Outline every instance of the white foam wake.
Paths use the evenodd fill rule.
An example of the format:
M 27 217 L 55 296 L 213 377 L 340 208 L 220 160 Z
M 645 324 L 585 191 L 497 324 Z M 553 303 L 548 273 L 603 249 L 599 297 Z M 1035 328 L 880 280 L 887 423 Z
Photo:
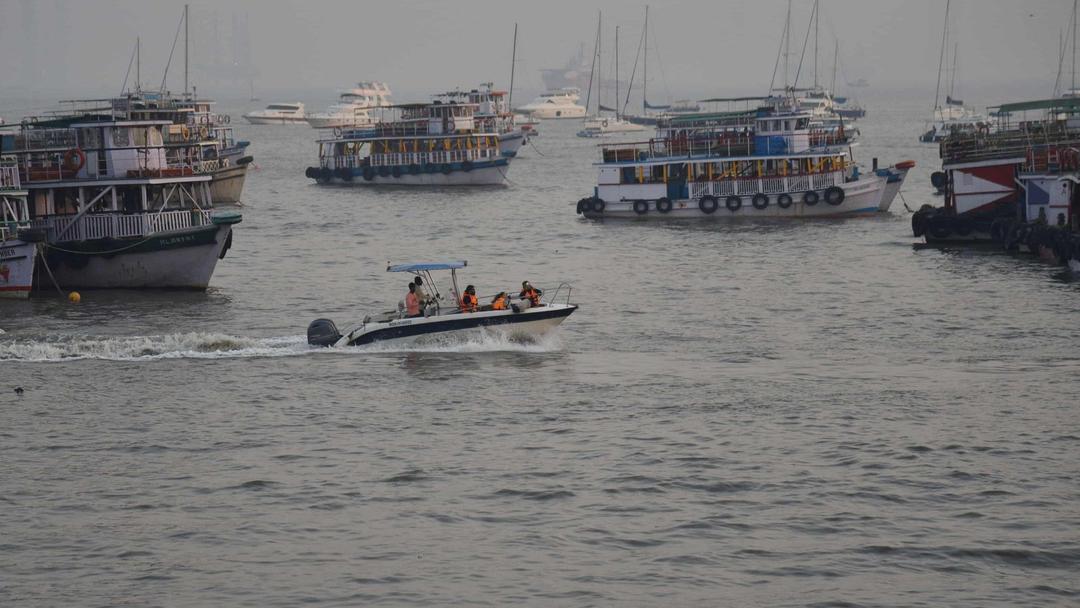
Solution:
M 442 340 L 417 344 L 379 343 L 364 346 L 327 349 L 308 345 L 304 335 L 254 338 L 202 332 L 146 336 L 114 337 L 65 337 L 41 340 L 0 339 L 0 361 L 45 362 L 75 361 L 88 359 L 118 361 L 149 361 L 169 359 L 208 359 L 274 357 L 308 355 L 317 353 L 355 355 L 378 353 L 430 352 L 435 353 L 523 352 L 530 353 L 552 352 L 562 348 L 557 330 L 536 341 L 520 341 L 495 332 L 473 335 L 466 339 Z

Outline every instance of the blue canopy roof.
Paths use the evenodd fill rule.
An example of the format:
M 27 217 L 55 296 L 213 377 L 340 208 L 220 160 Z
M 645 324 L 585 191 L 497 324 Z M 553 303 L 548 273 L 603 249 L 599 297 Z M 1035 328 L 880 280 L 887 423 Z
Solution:
M 463 268 L 467 265 L 467 261 L 453 261 L 449 262 L 419 263 L 408 264 L 391 265 L 387 267 L 387 272 L 415 272 L 437 270 L 446 270 Z

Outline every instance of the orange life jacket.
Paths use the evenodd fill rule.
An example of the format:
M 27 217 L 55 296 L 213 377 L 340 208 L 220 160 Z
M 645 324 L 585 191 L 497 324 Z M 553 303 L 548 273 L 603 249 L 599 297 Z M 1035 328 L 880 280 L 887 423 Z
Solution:
M 462 296 L 461 309 L 466 312 L 476 312 L 478 305 L 478 300 L 476 295 L 466 293 Z
M 539 292 L 534 288 L 530 287 L 528 290 L 524 290 L 520 293 L 520 297 L 529 299 L 532 306 L 539 306 L 541 301 L 541 296 Z
M 507 298 L 505 294 L 500 294 L 492 301 L 492 310 L 503 310 L 507 309 Z

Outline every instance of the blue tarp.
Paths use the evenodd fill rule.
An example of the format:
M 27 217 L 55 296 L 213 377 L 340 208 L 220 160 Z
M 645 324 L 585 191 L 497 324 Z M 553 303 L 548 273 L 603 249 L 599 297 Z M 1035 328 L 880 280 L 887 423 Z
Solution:
M 463 268 L 467 265 L 467 261 L 453 261 L 449 262 L 421 263 L 394 265 L 388 266 L 387 272 L 415 272 L 437 270 L 446 270 Z

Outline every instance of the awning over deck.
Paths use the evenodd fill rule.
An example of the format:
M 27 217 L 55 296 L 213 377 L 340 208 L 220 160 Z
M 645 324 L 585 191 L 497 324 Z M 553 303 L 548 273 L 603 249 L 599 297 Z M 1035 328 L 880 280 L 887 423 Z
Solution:
M 394 265 L 390 265 L 386 268 L 388 272 L 416 272 L 436 270 L 447 270 L 463 268 L 467 265 L 467 261 L 452 261 L 448 262 L 418 263 Z

